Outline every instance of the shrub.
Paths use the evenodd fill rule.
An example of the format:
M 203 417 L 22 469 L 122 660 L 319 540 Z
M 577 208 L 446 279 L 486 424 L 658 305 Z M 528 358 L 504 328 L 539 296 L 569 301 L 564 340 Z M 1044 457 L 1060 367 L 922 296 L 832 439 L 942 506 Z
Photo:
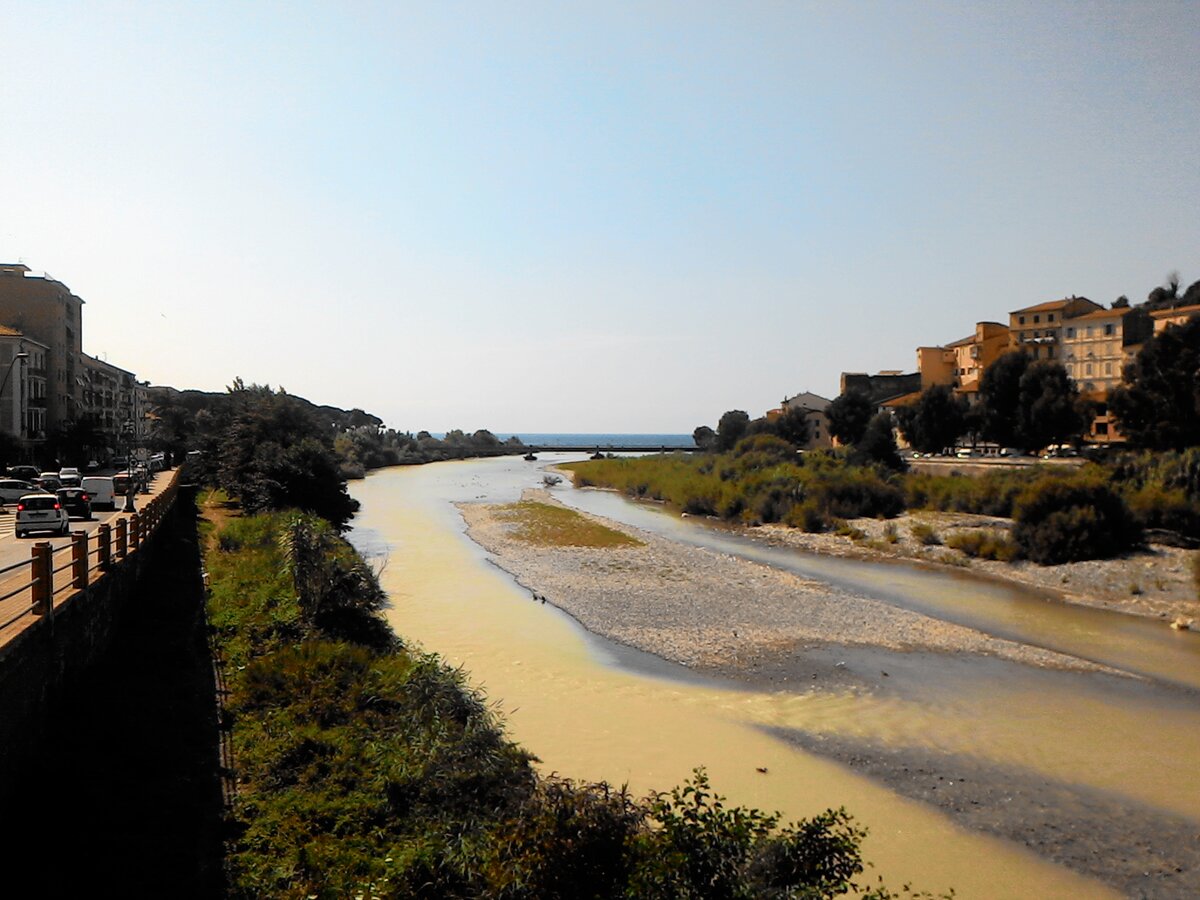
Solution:
M 883 537 L 887 544 L 896 544 L 899 540 L 899 536 L 896 528 L 893 523 L 888 523 L 883 530 Z
M 925 523 L 915 523 L 910 527 L 910 532 L 914 539 L 923 545 L 928 546 L 942 545 L 942 539 L 932 527 Z
M 1018 546 L 1004 534 L 992 531 L 967 531 L 953 535 L 947 539 L 946 545 L 953 549 L 959 550 L 969 557 L 1009 562 L 1018 557 Z
M 835 533 L 839 536 L 848 537 L 855 541 L 863 540 L 866 536 L 865 532 L 843 520 L 837 520 L 834 526 Z
M 829 530 L 831 523 L 829 517 L 824 513 L 818 503 L 813 500 L 808 500 L 792 508 L 786 516 L 784 521 L 787 525 L 800 528 L 805 532 L 814 533 L 819 533 Z
M 1192 570 L 1193 580 L 1196 590 L 1198 600 L 1200 600 L 1200 550 L 1192 555 Z
M 1124 501 L 1106 485 L 1093 481 L 1047 478 L 1032 485 L 1017 499 L 1013 535 L 1022 555 L 1042 565 L 1051 565 L 1075 560 L 1110 558 L 1138 546 L 1141 541 L 1141 529 Z

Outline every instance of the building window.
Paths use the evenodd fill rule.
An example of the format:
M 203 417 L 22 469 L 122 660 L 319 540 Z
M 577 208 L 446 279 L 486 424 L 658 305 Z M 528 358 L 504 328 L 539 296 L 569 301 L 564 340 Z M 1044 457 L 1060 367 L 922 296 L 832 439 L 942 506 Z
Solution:
M 1048 322 L 1053 323 L 1055 319 L 1054 318 L 1054 314 L 1050 313 L 1047 320 Z
M 1086 334 L 1089 338 L 1093 336 L 1093 326 L 1089 325 L 1086 328 Z
M 1110 323 L 1105 325 L 1104 335 L 1109 336 L 1114 335 L 1114 325 Z
M 1108 422 L 1096 422 L 1095 425 L 1095 433 L 1098 435 L 1108 435 Z
M 1025 317 L 1023 316 L 1019 316 L 1018 318 L 1018 322 L 1021 326 L 1025 324 Z
M 1066 337 L 1069 339 L 1073 339 L 1075 336 L 1075 329 L 1072 327 L 1068 327 L 1066 330 Z
M 1093 367 L 1092 363 L 1087 363 L 1085 367 L 1085 374 L 1089 376 L 1093 374 Z
M 1112 362 L 1105 362 L 1105 375 L 1112 375 Z

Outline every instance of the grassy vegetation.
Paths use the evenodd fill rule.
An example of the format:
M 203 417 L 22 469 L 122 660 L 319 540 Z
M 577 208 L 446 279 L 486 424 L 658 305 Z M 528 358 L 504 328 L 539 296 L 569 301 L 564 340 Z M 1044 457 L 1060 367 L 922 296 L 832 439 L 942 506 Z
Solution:
M 781 827 L 776 816 L 728 805 L 711 788 L 702 769 L 684 786 L 637 801 L 622 789 L 537 776 L 530 755 L 507 739 L 494 712 L 458 671 L 433 656 L 408 649 L 388 631 L 377 614 L 383 593 L 368 568 L 328 525 L 308 515 L 277 513 L 241 518 L 219 504 L 210 508 L 205 562 L 210 578 L 209 619 L 227 680 L 226 722 L 231 726 L 237 794 L 231 817 L 227 859 L 229 896 L 288 898 L 380 897 L 497 898 L 829 898 L 854 890 L 853 880 L 864 870 L 858 847 L 865 832 L 841 809 Z M 557 541 L 556 517 L 540 510 L 516 510 Z M 880 900 L 895 895 L 881 887 L 862 895 Z M 585 529 L 592 539 L 613 540 Z
M 623 546 L 642 546 L 643 542 L 633 537 L 595 522 L 573 510 L 549 504 L 530 501 L 525 501 L 500 507 L 497 517 L 504 521 L 515 523 L 517 527 L 513 535 L 516 539 L 541 546 L 564 546 L 605 548 Z
M 1109 469 L 1091 463 L 1078 470 L 1031 468 L 996 470 L 979 476 L 894 472 L 880 466 L 856 464 L 854 456 L 837 451 L 814 451 L 799 457 L 760 435 L 740 441 L 730 453 L 694 455 L 676 454 L 567 464 L 577 486 L 594 485 L 615 488 L 633 496 L 664 501 L 682 511 L 753 524 L 779 522 L 811 532 L 853 533 L 841 520 L 862 517 L 893 517 L 906 509 L 962 512 L 1015 519 L 1014 537 L 967 535 L 946 543 L 970 555 L 1009 560 L 1024 557 L 1043 564 L 1116 556 L 1140 545 L 1142 527 L 1170 528 L 1187 534 L 1200 533 L 1200 453 L 1175 454 L 1173 458 L 1131 457 Z M 912 535 L 924 545 L 936 545 L 941 539 L 928 525 L 917 525 Z M 885 528 L 883 540 L 892 545 L 899 539 L 894 528 Z
M 987 530 L 961 532 L 951 536 L 946 541 L 946 546 L 960 551 L 972 558 L 1009 562 L 1019 556 L 1018 547 L 1010 538 L 999 532 Z

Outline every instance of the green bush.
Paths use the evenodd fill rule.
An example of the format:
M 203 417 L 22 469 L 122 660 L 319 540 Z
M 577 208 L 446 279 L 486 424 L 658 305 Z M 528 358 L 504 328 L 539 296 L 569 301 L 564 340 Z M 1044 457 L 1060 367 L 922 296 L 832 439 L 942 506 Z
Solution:
M 1131 550 L 1141 543 L 1141 528 L 1120 496 L 1101 482 L 1081 479 L 1046 478 L 1032 485 L 1018 498 L 1014 512 L 1013 536 L 1023 556 L 1042 565 L 1052 565 L 1070 561 L 1112 557 Z

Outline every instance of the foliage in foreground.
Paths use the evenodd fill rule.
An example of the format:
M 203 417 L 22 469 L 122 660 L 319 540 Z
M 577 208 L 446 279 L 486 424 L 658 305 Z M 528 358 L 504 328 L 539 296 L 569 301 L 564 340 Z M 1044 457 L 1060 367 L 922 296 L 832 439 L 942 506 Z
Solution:
M 381 641 L 377 615 L 384 594 L 370 570 L 328 525 L 311 516 L 283 513 L 232 520 L 217 536 L 205 559 L 211 578 L 209 617 L 227 673 L 238 789 L 228 861 L 232 897 L 313 897 L 678 898 L 827 898 L 847 893 L 863 870 L 859 847 L 864 833 L 842 809 L 780 827 L 777 816 L 724 804 L 701 769 L 682 787 L 635 801 L 624 789 L 537 776 L 527 753 L 505 738 L 498 718 L 460 670 L 449 668 L 434 655 L 414 653 L 393 638 Z M 893 895 L 881 886 L 863 896 L 884 899 Z

